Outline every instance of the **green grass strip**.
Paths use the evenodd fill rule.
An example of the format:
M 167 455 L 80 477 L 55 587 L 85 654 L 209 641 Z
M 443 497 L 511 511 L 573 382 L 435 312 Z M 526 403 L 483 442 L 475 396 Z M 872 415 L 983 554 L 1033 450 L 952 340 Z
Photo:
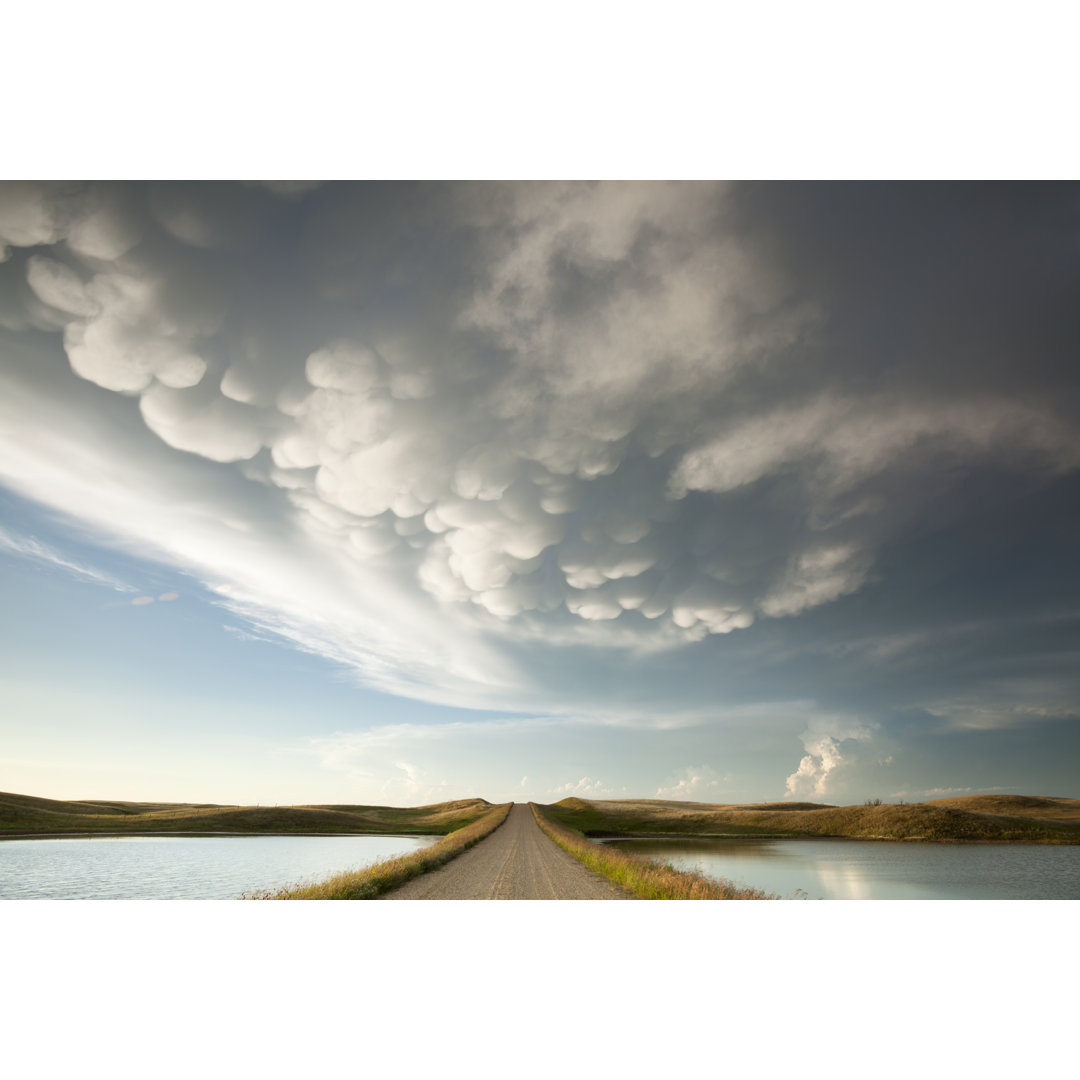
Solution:
M 418 876 L 442 866 L 490 834 L 505 821 L 512 804 L 508 803 L 493 808 L 477 820 L 450 833 L 433 845 L 413 853 L 377 863 L 358 870 L 341 873 L 314 884 L 287 887 L 279 890 L 245 895 L 245 899 L 312 900 L 369 900 L 377 898 Z
M 727 880 L 716 880 L 696 872 L 677 870 L 670 866 L 655 864 L 610 847 L 592 843 L 580 832 L 553 821 L 545 815 L 538 805 L 529 803 L 537 823 L 546 835 L 589 869 L 603 876 L 638 899 L 657 900 L 744 900 L 777 899 L 775 895 L 754 888 L 742 888 Z

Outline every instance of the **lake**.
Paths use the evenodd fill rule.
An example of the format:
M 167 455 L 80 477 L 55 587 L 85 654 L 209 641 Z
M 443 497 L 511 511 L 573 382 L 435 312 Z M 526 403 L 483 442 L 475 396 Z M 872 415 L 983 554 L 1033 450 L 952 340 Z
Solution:
M 748 885 L 789 898 L 805 893 L 808 899 L 966 899 L 1080 899 L 1080 846 L 985 844 L 948 844 L 832 839 L 771 840 L 694 838 L 674 840 L 644 839 L 601 841 L 640 857 Z
M 142 837 L 89 837 L 0 841 L 0 899 L 231 899 L 247 891 L 275 889 L 307 879 L 318 879 L 424 848 L 442 838 L 437 836 L 299 836 L 177 837 L 155 835 Z

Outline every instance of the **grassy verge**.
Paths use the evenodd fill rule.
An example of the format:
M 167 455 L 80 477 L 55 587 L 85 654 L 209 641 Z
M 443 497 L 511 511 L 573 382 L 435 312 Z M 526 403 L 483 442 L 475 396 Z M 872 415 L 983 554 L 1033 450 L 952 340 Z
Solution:
M 246 899 L 317 900 L 368 900 L 377 898 L 418 876 L 442 866 L 490 834 L 506 820 L 511 804 L 507 803 L 493 808 L 477 820 L 456 830 L 426 849 L 357 870 L 336 875 L 318 883 L 247 895 Z
M 545 812 L 551 808 L 529 803 L 537 823 L 546 835 L 589 869 L 600 874 L 639 899 L 656 900 L 742 900 L 775 899 L 773 895 L 753 888 L 741 888 L 730 882 L 718 881 L 695 872 L 680 871 L 631 856 L 623 852 L 592 843 L 580 832 L 547 818 Z

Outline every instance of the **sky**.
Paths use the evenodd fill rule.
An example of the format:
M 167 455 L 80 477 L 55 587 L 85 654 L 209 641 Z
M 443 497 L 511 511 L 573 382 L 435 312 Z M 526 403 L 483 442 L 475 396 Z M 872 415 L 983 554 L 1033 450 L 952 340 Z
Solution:
M 713 802 L 918 800 L 984 792 L 1080 796 L 1080 610 L 1076 553 L 1080 548 L 1080 187 L 1070 183 L 280 183 L 0 183 L 0 789 L 57 798 L 414 805 L 477 795 L 493 801 L 645 797 Z

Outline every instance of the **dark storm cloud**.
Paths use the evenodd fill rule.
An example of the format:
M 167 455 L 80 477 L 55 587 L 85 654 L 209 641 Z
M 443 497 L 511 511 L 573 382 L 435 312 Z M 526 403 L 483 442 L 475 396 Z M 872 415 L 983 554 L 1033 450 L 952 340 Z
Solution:
M 454 701 L 700 724 L 761 701 L 826 718 L 806 731 L 804 780 L 816 787 L 838 775 L 844 753 L 885 740 L 895 710 L 924 709 L 949 724 L 996 707 L 996 724 L 1022 723 L 1025 708 L 1060 710 L 1074 699 L 1080 393 L 1077 388 L 1080 192 L 1076 185 L 332 184 L 306 191 L 184 184 L 0 187 L 7 378 L 39 418 L 8 411 L 9 483 L 30 496 L 92 518 L 101 493 L 40 431 L 78 415 L 82 444 L 118 483 L 110 497 L 129 537 L 203 573 L 242 579 L 246 615 L 394 691 Z

